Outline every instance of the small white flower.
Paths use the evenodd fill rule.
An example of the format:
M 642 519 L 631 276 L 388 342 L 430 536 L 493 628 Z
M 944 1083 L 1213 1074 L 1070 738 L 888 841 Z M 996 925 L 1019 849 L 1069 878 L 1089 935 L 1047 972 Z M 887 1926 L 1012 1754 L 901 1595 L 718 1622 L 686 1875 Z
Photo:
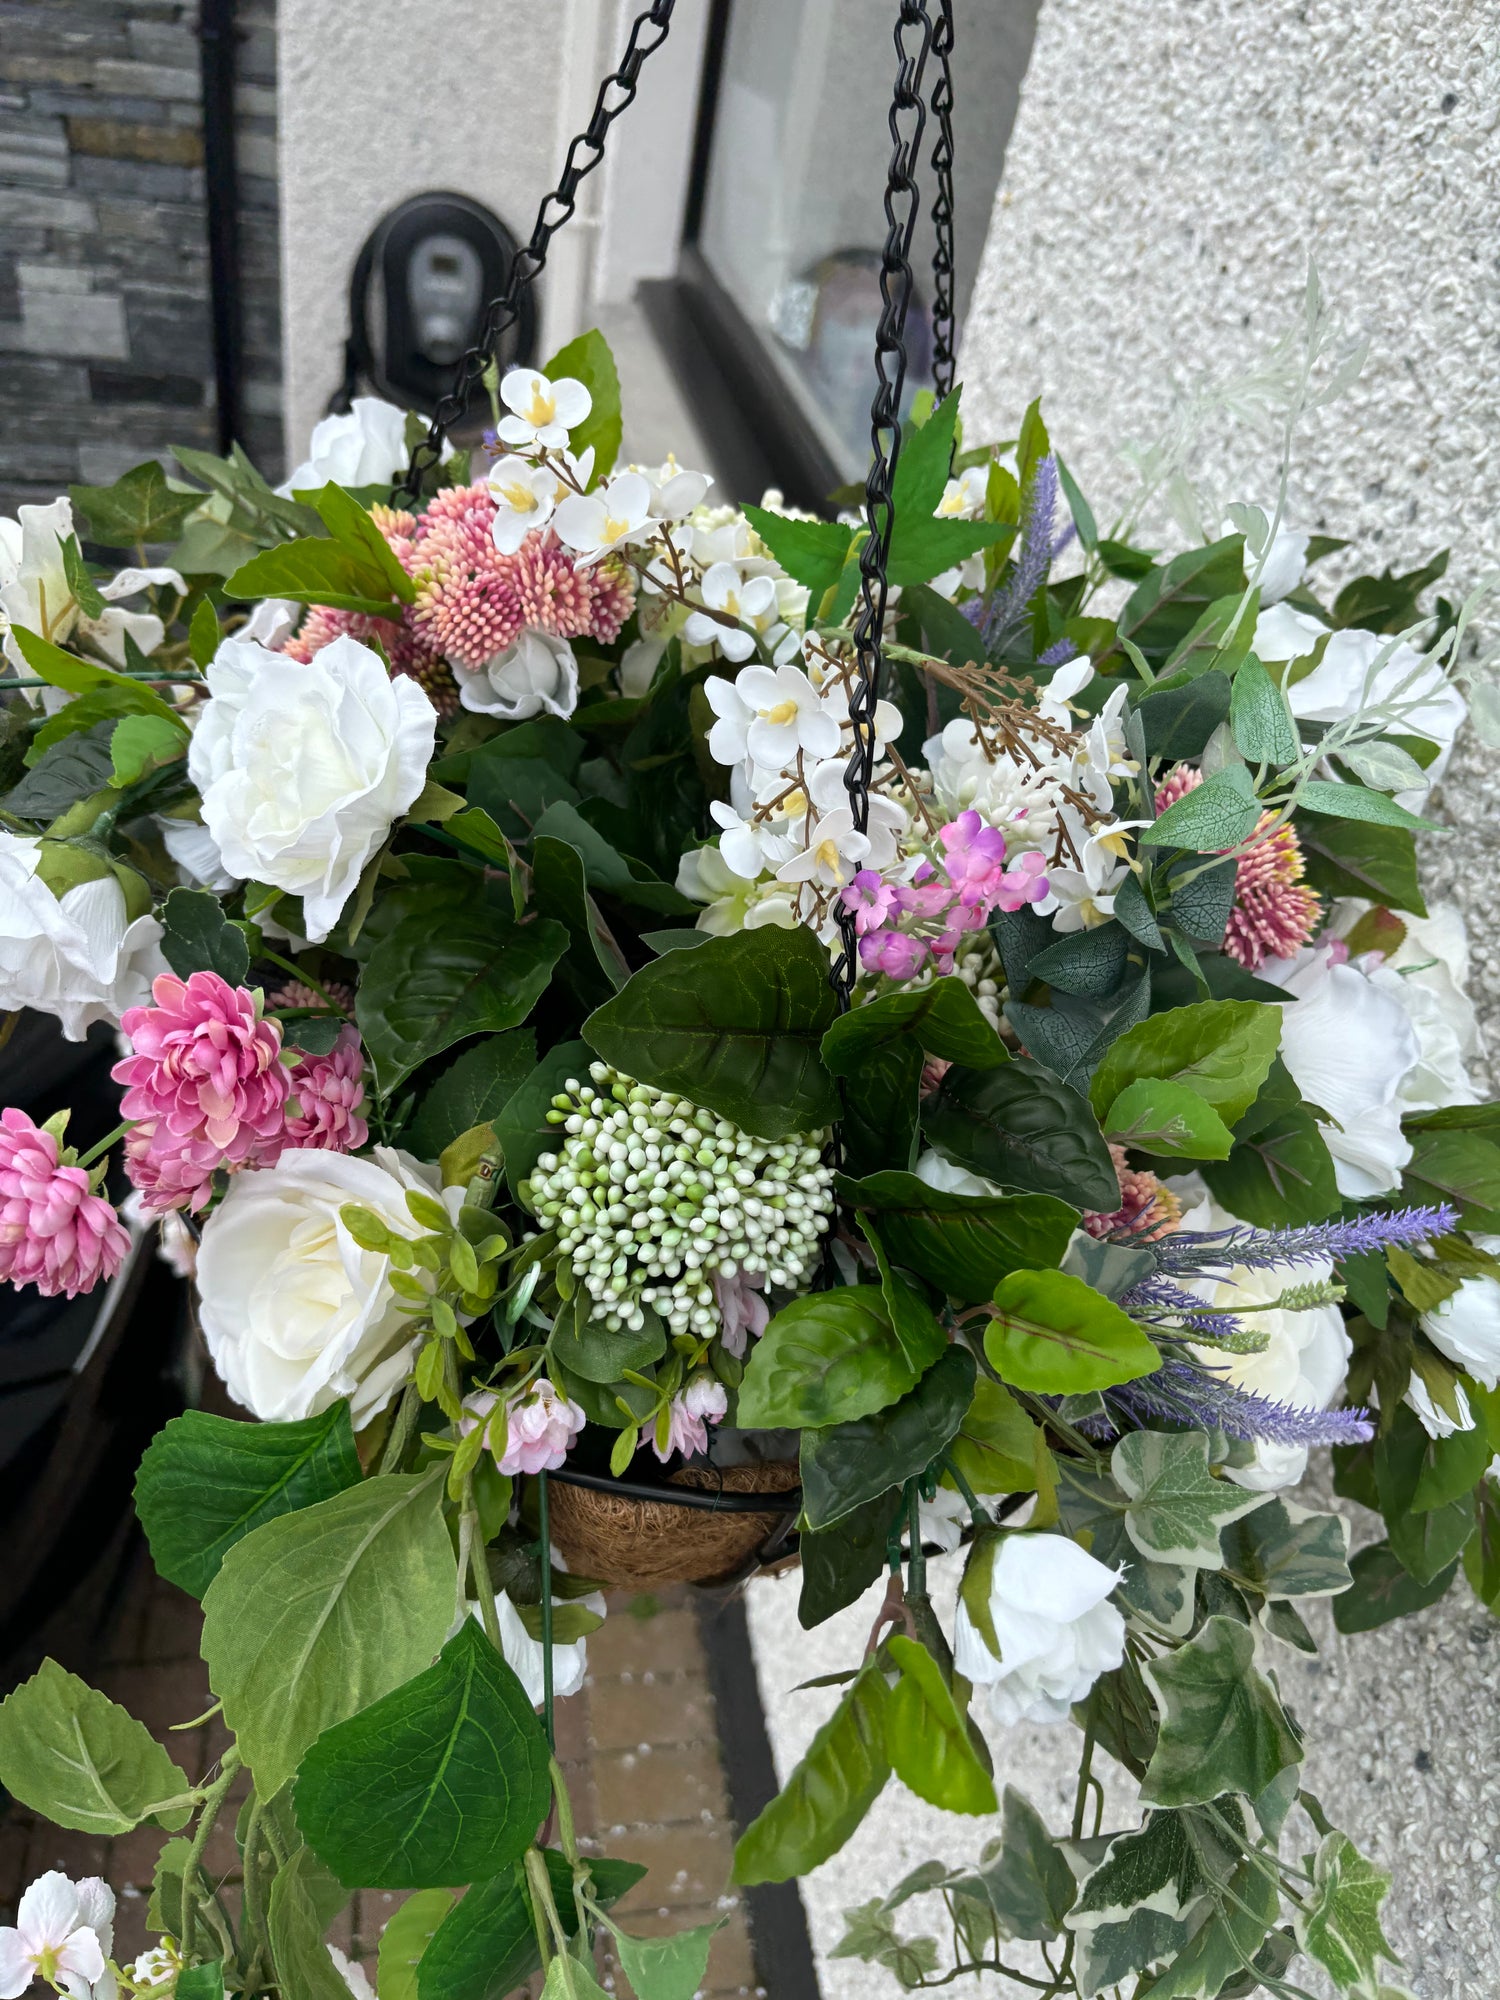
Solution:
M 587 419 L 593 406 L 590 393 L 583 383 L 568 376 L 554 382 L 536 370 L 512 369 L 500 382 L 500 396 L 510 413 L 499 422 L 498 435 L 503 442 L 515 446 L 555 449 L 567 446 L 569 432 Z
M 866 834 L 870 845 L 863 865 L 884 872 L 895 865 L 903 841 L 911 827 L 911 816 L 905 808 L 882 792 L 872 791 L 868 798 Z M 848 803 L 845 757 L 840 756 L 815 765 L 807 781 L 807 794 L 818 813 L 826 813 Z M 881 703 L 877 707 L 877 746 L 882 742 L 880 713 L 889 704 Z M 805 804 L 800 813 L 805 816 Z
M 169 1987 L 181 1969 L 181 1962 L 172 1951 L 162 1945 L 148 1949 L 135 1960 L 129 1971 L 129 1978 L 135 1986 L 148 1989 Z
M 49 1871 L 30 1884 L 20 1899 L 15 1927 L 0 1927 L 0 2000 L 19 2000 L 37 1978 L 77 2000 L 90 2000 L 96 1983 L 106 1980 L 106 1959 L 111 1948 L 115 1895 L 100 1878 L 86 1878 L 76 1884 L 59 1871 Z
M 680 860 L 675 885 L 681 894 L 707 906 L 697 920 L 697 928 L 712 936 L 725 936 L 765 926 L 793 929 L 798 924 L 794 895 L 776 882 L 757 882 L 734 871 L 714 844 L 687 851 Z
M 480 671 L 455 663 L 452 670 L 459 685 L 461 705 L 470 711 L 515 720 L 536 716 L 544 711 L 564 718 L 572 715 L 578 700 L 578 672 L 572 649 L 566 638 L 527 627 Z
M 650 538 L 657 528 L 651 513 L 652 490 L 645 476 L 627 471 L 612 478 L 602 490 L 584 495 L 571 494 L 557 506 L 552 525 L 560 541 L 575 553 L 581 562 L 592 563 L 615 549 Z
M 1003 1539 L 993 1555 L 987 1608 L 999 1651 L 995 1652 L 961 1600 L 955 1622 L 954 1665 L 970 1682 L 989 1685 L 991 1711 L 1004 1727 L 1021 1721 L 1054 1723 L 1066 1720 L 1072 1704 L 1084 1698 L 1100 1675 L 1122 1664 L 1126 1628 L 1122 1614 L 1107 1601 L 1124 1572 L 1105 1567 L 1065 1535 L 1012 1533 Z
M 962 473 L 949 478 L 934 513 L 938 519 L 976 520 L 982 515 L 986 501 L 988 478 L 988 465 L 977 465 L 966 468 Z
M 283 497 L 318 490 L 330 482 L 345 488 L 390 485 L 406 468 L 409 456 L 405 438 L 407 417 L 404 411 L 378 397 L 355 397 L 348 412 L 325 417 L 313 428 L 308 457 L 277 490 Z
M 536 465 L 519 456 L 509 455 L 496 462 L 485 481 L 497 507 L 491 531 L 496 549 L 504 555 L 516 552 L 530 532 L 545 526 L 552 517 L 558 504 L 572 489 L 560 481 L 555 471 L 547 465 Z
M 1133 829 L 1150 823 L 1143 820 L 1112 820 L 1088 827 L 1074 808 L 1065 805 L 1060 816 L 1071 835 L 1082 865 L 1054 867 L 1047 870 L 1048 895 L 1037 907 L 1040 914 L 1053 914 L 1054 929 L 1067 934 L 1105 923 L 1113 913 L 1115 895 L 1128 873 L 1128 835 Z
M 734 565 L 725 561 L 712 566 L 703 577 L 700 588 L 703 604 L 740 622 L 738 626 L 728 625 L 698 609 L 689 614 L 682 634 L 688 645 L 717 648 L 726 659 L 736 663 L 749 659 L 755 651 L 757 636 L 778 622 L 778 601 L 774 579 L 763 575 L 745 579 Z
M 837 755 L 840 744 L 839 722 L 801 669 L 787 664 L 774 668 L 755 666 L 744 669 L 732 684 L 713 675 L 704 682 L 705 693 L 718 719 L 709 735 L 710 754 L 720 763 L 732 766 L 748 756 L 770 773 L 794 767 L 799 752 L 819 760 Z
M 852 809 L 846 805 L 827 812 L 810 828 L 805 849 L 784 862 L 777 870 L 777 879 L 786 883 L 811 882 L 820 887 L 834 889 L 844 887 L 870 854 L 870 839 L 855 828 Z
M 1454 1389 L 1458 1415 L 1454 1417 L 1436 1403 L 1421 1376 L 1414 1372 L 1411 1376 L 1403 1400 L 1414 1413 L 1429 1437 L 1438 1440 L 1476 1428 L 1476 1422 L 1462 1382 L 1455 1382 Z
M 671 522 L 689 515 L 702 504 L 713 481 L 709 475 L 679 467 L 674 457 L 669 457 L 655 474 L 647 474 L 652 490 L 650 510 L 654 519 Z
M 919 1498 L 919 1533 L 924 1544 L 935 1546 L 944 1553 L 952 1553 L 960 1546 L 964 1530 L 969 1524 L 971 1517 L 967 1503 L 960 1494 L 940 1486 L 930 1500 Z

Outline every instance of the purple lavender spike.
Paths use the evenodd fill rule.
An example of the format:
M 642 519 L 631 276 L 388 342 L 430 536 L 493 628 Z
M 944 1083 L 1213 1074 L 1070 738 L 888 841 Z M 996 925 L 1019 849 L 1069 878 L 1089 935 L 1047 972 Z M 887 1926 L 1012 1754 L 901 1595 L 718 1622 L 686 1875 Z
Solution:
M 1137 1422 L 1153 1418 L 1219 1432 L 1232 1438 L 1297 1446 L 1335 1445 L 1365 1442 L 1375 1434 L 1368 1412 L 1358 1407 L 1335 1410 L 1314 1410 L 1280 1403 L 1246 1391 L 1188 1362 L 1168 1359 L 1154 1374 L 1107 1391 L 1108 1400 Z
M 1021 528 L 1020 546 L 1004 587 L 993 597 L 981 629 L 987 644 L 1024 613 L 1027 604 L 1047 577 L 1052 555 L 1053 527 L 1059 485 L 1055 458 L 1049 453 L 1036 462 L 1026 499 Z
M 1458 1211 L 1448 1203 L 1365 1215 L 1360 1217 L 1268 1232 L 1240 1225 L 1210 1232 L 1180 1231 L 1153 1245 L 1162 1269 L 1168 1272 L 1238 1265 L 1263 1268 L 1340 1258 L 1386 1247 L 1423 1242 L 1450 1232 L 1458 1222 Z
M 1070 638 L 1064 637 L 1038 655 L 1037 663 L 1039 666 L 1058 667 L 1069 663 L 1078 657 L 1078 649 Z
M 1191 1315 L 1191 1330 L 1214 1339 L 1229 1337 L 1241 1331 L 1240 1322 L 1233 1314 L 1206 1309 L 1202 1300 L 1163 1274 L 1157 1273 L 1140 1281 L 1124 1293 L 1119 1300 L 1122 1309 L 1135 1316 L 1150 1317 Z

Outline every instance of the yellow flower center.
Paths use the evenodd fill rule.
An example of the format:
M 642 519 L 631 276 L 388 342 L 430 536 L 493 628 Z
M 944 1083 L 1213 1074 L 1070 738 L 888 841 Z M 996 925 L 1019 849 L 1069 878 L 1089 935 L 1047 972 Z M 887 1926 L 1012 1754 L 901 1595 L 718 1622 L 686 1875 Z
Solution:
M 799 788 L 786 795 L 781 804 L 781 810 L 788 819 L 796 819 L 804 816 L 808 808 L 807 795 Z
M 759 712 L 761 718 L 774 725 L 783 725 L 795 719 L 799 706 L 794 698 L 789 698 Z
M 601 534 L 601 542 L 612 543 L 624 537 L 630 530 L 629 519 L 612 517 L 607 514 Z
M 527 413 L 527 420 L 536 428 L 541 428 L 550 424 L 555 420 L 556 398 L 544 394 L 538 383 L 534 381 L 530 407 Z
M 814 851 L 818 865 L 833 877 L 836 883 L 843 884 L 844 875 L 837 843 L 833 838 L 827 838 L 818 843 Z
M 502 485 L 501 494 L 507 506 L 514 512 L 525 513 L 535 510 L 539 503 L 535 495 L 529 487 L 519 482 Z

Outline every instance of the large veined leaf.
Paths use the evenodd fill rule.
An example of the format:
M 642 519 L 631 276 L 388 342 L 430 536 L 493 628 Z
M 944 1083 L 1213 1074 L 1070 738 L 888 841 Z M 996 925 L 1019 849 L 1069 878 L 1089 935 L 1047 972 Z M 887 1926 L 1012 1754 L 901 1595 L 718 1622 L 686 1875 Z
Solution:
M 930 1143 L 950 1161 L 993 1183 L 1044 1194 L 1108 1213 L 1118 1204 L 1118 1181 L 1108 1148 L 1088 1099 L 1061 1082 L 1040 1064 L 1024 1059 L 980 1071 L 956 1065 L 947 1072 L 937 1093 L 922 1106 L 922 1126 Z
M 811 596 L 810 611 L 815 613 L 824 596 L 839 580 L 855 531 L 845 523 L 794 519 L 760 507 L 746 506 L 743 510 L 748 521 L 788 575 L 808 588 Z
M 73 485 L 68 489 L 73 505 L 85 518 L 89 539 L 110 548 L 128 550 L 172 541 L 181 531 L 186 520 L 204 501 L 201 493 L 173 492 L 159 462 L 153 459 L 134 467 L 111 486 Z
M 1161 1715 L 1158 1740 L 1142 1785 L 1142 1796 L 1153 1804 L 1178 1805 L 1211 1801 L 1227 1791 L 1258 1798 L 1282 1772 L 1302 1759 L 1301 1743 L 1271 1686 L 1254 1666 L 1254 1639 L 1249 1627 L 1230 1617 L 1215 1614 L 1182 1648 L 1143 1665 Z
M 456 1561 L 441 1510 L 441 1475 L 382 1476 L 257 1528 L 230 1550 L 205 1597 L 203 1651 L 212 1687 L 264 1797 L 281 1789 L 319 1735 L 424 1670 L 436 1655 L 452 1622 Z
M 319 1416 L 288 1423 L 246 1423 L 192 1410 L 170 1421 L 147 1448 L 137 1476 L 134 1501 L 159 1574 L 201 1599 L 230 1548 L 267 1521 L 311 1505 L 359 1483 L 362 1476 L 346 1403 L 341 1401 Z
M 295 1788 L 296 1813 L 305 1839 L 347 1886 L 393 1889 L 455 1887 L 492 1877 L 530 1847 L 551 1798 L 548 1744 L 521 1683 L 474 1619 L 467 1620 L 444 1647 L 436 1664 L 322 1735 L 303 1758 Z
M 529 1888 L 521 1864 L 513 1864 L 490 1880 L 473 1886 L 438 1928 L 417 1969 L 418 2000 L 508 2000 L 541 1965 Z M 618 1860 L 590 1858 L 591 1894 L 601 1907 L 609 1907 L 647 1872 L 641 1865 Z M 549 1882 L 564 1925 L 571 1929 L 572 1871 L 565 1857 L 554 1849 L 542 1849 Z
M 1099 1115 L 1109 1112 L 1119 1094 L 1138 1079 L 1166 1079 L 1189 1087 L 1232 1126 L 1249 1108 L 1269 1074 L 1279 1045 L 1282 1015 L 1279 1006 L 1247 1000 L 1208 1001 L 1155 1014 L 1123 1034 L 1101 1060 L 1090 1084 L 1090 1098 Z
M 888 1642 L 886 1651 L 901 1673 L 886 1708 L 886 1748 L 894 1771 L 918 1796 L 946 1810 L 973 1814 L 994 1813 L 998 1805 L 993 1779 L 976 1754 L 966 1722 L 933 1656 L 916 1641 L 896 1634 Z
M 752 1351 L 738 1395 L 738 1424 L 751 1429 L 815 1427 L 865 1416 L 897 1400 L 915 1385 L 920 1371 L 910 1363 L 893 1327 L 882 1289 L 872 1285 L 839 1287 L 797 1298 L 775 1315 Z
M 1181 848 L 1196 853 L 1224 853 L 1237 847 L 1254 830 L 1263 809 L 1254 791 L 1250 774 L 1243 766 L 1233 765 L 1219 770 L 1163 812 L 1159 818 L 1140 832 L 1141 844 Z
M 714 939 L 694 950 L 671 952 L 635 972 L 625 988 L 584 1022 L 584 1037 L 603 1059 L 633 1078 L 683 1095 L 761 1137 L 776 1140 L 825 1126 L 839 1110 L 836 1090 L 818 1050 L 836 1010 L 825 949 L 801 926 L 793 930 L 770 928 Z
M 297 1849 L 274 1876 L 269 1899 L 268 1926 L 271 1950 L 280 1990 L 301 2000 L 348 2000 L 348 1988 L 328 1952 L 323 1935 L 328 1922 L 319 1903 L 315 1879 L 323 1873 L 311 1851 L 304 1847 Z
M 1207 1887 L 1184 1813 L 1153 1810 L 1140 1830 L 1114 1838 L 1101 1862 L 1083 1882 L 1065 1924 L 1075 1938 L 1081 1987 L 1086 1992 L 1101 1993 L 1187 1943 L 1187 1917 Z
M 1218 1113 L 1187 1085 L 1167 1079 L 1142 1078 L 1124 1087 L 1105 1114 L 1104 1129 L 1109 1141 L 1166 1158 L 1226 1160 L 1233 1148 L 1233 1134 Z
M 522 925 L 507 923 L 482 906 L 454 912 L 435 931 L 429 915 L 415 914 L 404 918 L 373 948 L 355 1001 L 358 1024 L 385 1093 L 392 1090 L 421 1063 L 470 1035 L 514 1029 L 523 1023 L 546 988 L 553 968 L 568 944 L 564 927 L 546 919 Z
M 897 990 L 851 1010 L 834 1021 L 823 1038 L 822 1058 L 835 1074 L 847 1074 L 857 1059 L 873 1049 L 893 1041 L 912 1040 L 930 1055 L 977 1070 L 989 1070 L 1006 1063 L 1005 1047 L 962 979 L 947 975 L 922 987 Z
M 950 1346 L 907 1395 L 869 1416 L 802 1433 L 800 1460 L 806 1521 L 815 1529 L 823 1528 L 924 1470 L 958 1431 L 974 1394 L 975 1363 L 967 1348 Z
M 1129 1502 L 1124 1519 L 1129 1538 L 1141 1555 L 1153 1562 L 1197 1569 L 1221 1567 L 1220 1529 L 1265 1503 L 1265 1496 L 1214 1476 L 1209 1465 L 1209 1438 L 1201 1431 L 1179 1432 L 1138 1431 L 1123 1438 L 1113 1451 L 1110 1470 Z
M 1283 691 L 1254 654 L 1242 661 L 1233 679 L 1230 719 L 1236 746 L 1249 763 L 1284 765 L 1296 760 L 1300 747 L 1298 732 Z
M 722 1917 L 713 1922 L 676 1931 L 660 1937 L 635 1938 L 613 1924 L 609 1925 L 622 1971 L 639 2000 L 692 2000 L 703 1984 L 712 1940 L 727 1919 Z
M 190 1781 L 146 1728 L 127 1711 L 50 1659 L 0 1704 L 0 1784 L 17 1802 L 64 1827 L 102 1837 L 124 1834 L 148 1820 L 169 1830 L 183 1826 L 191 1814 Z
M 1079 1210 L 1046 1194 L 966 1196 L 937 1189 L 910 1173 L 886 1171 L 854 1181 L 840 1175 L 835 1185 L 840 1198 L 873 1226 L 892 1262 L 905 1265 L 951 1296 L 973 1303 L 989 1298 L 1000 1279 L 1012 1270 L 1058 1264 L 1078 1221 Z
M 435 1161 L 453 1139 L 481 1124 L 493 1124 L 536 1065 L 535 1036 L 529 1029 L 485 1036 L 461 1052 L 424 1093 L 401 1143 L 419 1159 Z
M 1160 1364 L 1159 1353 L 1145 1332 L 1118 1307 L 1075 1276 L 1059 1270 L 1017 1270 L 1003 1278 L 994 1295 L 995 1317 L 985 1332 L 985 1354 L 999 1376 L 1013 1387 L 1048 1394 L 1078 1394 L 1102 1389 L 1152 1373 Z
M 839 1850 L 862 1821 L 891 1773 L 886 1744 L 886 1716 L 889 1694 L 881 1668 L 871 1661 L 862 1668 L 778 1794 L 741 1835 L 736 1847 L 733 1879 L 742 1885 L 789 1880 L 806 1874 Z
M 276 597 L 392 619 L 400 617 L 400 606 L 414 602 L 415 587 L 367 510 L 337 486 L 330 483 L 309 498 L 329 531 L 327 536 L 300 538 L 261 551 L 233 573 L 224 586 L 227 596 L 249 600 Z

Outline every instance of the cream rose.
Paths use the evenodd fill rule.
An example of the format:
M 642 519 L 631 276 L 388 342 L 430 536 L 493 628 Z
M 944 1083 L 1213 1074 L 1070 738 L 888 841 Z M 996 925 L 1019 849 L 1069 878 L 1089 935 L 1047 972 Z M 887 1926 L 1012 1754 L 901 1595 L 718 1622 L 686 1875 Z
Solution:
M 991 1559 L 986 1606 L 990 1634 L 982 1632 L 962 1599 L 955 1622 L 954 1665 L 969 1681 L 989 1686 L 991 1711 L 1002 1727 L 1021 1722 L 1066 1721 L 1071 1705 L 1085 1697 L 1099 1676 L 1119 1666 L 1124 1656 L 1125 1623 L 1121 1612 L 1107 1600 L 1124 1572 L 1106 1567 L 1066 1536 L 1051 1534 L 1009 1534 L 1000 1542 Z
M 229 639 L 221 647 L 207 675 L 210 694 L 189 746 L 189 772 L 202 797 L 202 817 L 229 874 L 274 885 L 303 899 L 306 936 L 315 943 L 327 938 L 366 864 L 422 789 L 435 741 L 437 715 L 424 691 L 409 677 L 391 677 L 376 652 L 342 635 L 304 664 L 250 642 Z
M 263 1420 L 296 1420 L 315 1414 L 348 1397 L 354 1426 L 361 1429 L 383 1408 L 410 1373 L 415 1344 L 411 1316 L 400 1311 L 387 1256 L 360 1248 L 339 1218 L 348 1203 L 371 1209 L 392 1232 L 414 1239 L 425 1232 L 406 1208 L 407 1190 L 437 1194 L 436 1173 L 393 1149 L 377 1148 L 372 1160 L 315 1149 L 286 1151 L 273 1167 L 237 1174 L 225 1200 L 205 1225 L 196 1263 L 201 1323 L 213 1362 L 234 1398 Z M 443 1197 L 455 1214 L 462 1191 L 454 1189 Z
M 578 699 L 578 672 L 571 646 L 566 639 L 528 627 L 480 671 L 455 664 L 453 671 L 459 684 L 461 705 L 470 711 L 515 720 L 533 717 L 545 712 L 565 718 L 572 715 Z
M 348 411 L 324 417 L 312 430 L 308 457 L 278 490 L 283 496 L 320 489 L 331 481 L 347 488 L 390 484 L 406 467 L 410 455 L 405 440 L 406 412 L 378 397 L 357 397 Z
M 151 980 L 168 967 L 158 948 L 163 928 L 149 913 L 131 919 L 119 880 L 111 871 L 73 885 L 57 896 L 42 875 L 43 842 L 0 830 L 0 1009 L 11 1011 L 26 1007 L 58 1017 L 69 1040 L 82 1040 L 94 1022 L 116 1023 L 124 1009 L 149 1001 Z

